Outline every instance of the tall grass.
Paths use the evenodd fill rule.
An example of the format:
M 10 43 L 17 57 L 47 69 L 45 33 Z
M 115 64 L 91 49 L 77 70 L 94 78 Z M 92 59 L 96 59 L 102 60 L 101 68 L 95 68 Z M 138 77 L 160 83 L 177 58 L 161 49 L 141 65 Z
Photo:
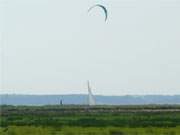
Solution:
M 83 106 L 42 106 L 38 107 L 28 106 L 4 106 L 0 114 L 0 135 L 180 135 L 180 113 L 179 106 L 128 106 L 103 106 L 91 108 L 87 108 Z M 143 111 L 147 109 L 149 111 Z
M 179 135 L 180 133 L 180 127 L 168 128 L 147 127 L 145 128 L 131 128 L 113 127 L 105 127 L 101 128 L 95 127 L 85 127 L 87 128 L 79 127 L 45 127 L 39 126 L 41 127 L 29 126 L 11 126 L 4 128 L 0 128 L 0 134 L 3 135 Z

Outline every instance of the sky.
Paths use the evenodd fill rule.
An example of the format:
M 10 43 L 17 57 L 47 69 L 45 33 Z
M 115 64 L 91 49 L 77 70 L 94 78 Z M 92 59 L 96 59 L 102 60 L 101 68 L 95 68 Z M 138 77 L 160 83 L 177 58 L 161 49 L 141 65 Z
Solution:
M 169 94 L 180 94 L 180 27 L 180 0 L 0 0 L 0 23 L 1 67 L 1 89 L 0 93 L 27 94 L 83 94 L 87 93 L 87 80 L 90 80 L 91 85 L 94 94 L 107 95 L 122 95 Z M 95 4 L 102 4 L 108 9 L 108 19 L 105 23 L 103 10 L 99 8 L 95 8 L 88 13 L 88 9 Z

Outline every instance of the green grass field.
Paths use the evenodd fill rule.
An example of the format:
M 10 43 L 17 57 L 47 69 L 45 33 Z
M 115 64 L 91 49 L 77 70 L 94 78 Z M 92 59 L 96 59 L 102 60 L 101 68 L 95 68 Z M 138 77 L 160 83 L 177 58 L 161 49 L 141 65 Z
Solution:
M 3 135 L 66 135 L 180 135 L 180 106 L 158 106 L 151 105 L 147 106 L 98 106 L 94 107 L 82 106 L 1 106 L 0 121 L 0 134 Z
M 38 126 L 40 127 L 30 126 L 11 126 L 4 128 L 0 128 L 0 134 L 3 135 L 179 135 L 180 133 L 180 127 L 166 128 L 149 127 L 143 128 L 131 128 L 125 127 L 127 128 L 117 127 L 100 127 L 102 128 L 96 127 L 84 127 L 86 128 L 80 127 L 47 127 L 49 126 L 44 127 Z

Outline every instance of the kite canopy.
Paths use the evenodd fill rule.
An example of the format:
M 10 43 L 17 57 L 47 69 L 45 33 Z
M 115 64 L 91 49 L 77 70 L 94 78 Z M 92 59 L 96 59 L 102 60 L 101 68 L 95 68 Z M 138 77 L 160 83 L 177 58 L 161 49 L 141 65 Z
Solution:
M 103 8 L 103 10 L 105 14 L 105 21 L 107 21 L 108 16 L 108 12 L 105 6 L 98 4 L 95 5 L 90 8 L 89 8 L 88 12 L 89 12 L 96 7 L 100 7 L 102 10 Z

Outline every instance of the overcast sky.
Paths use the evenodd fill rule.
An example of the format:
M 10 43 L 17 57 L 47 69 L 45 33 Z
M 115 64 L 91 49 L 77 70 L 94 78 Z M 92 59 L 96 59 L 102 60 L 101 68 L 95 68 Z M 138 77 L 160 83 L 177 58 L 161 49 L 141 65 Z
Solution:
M 1 86 L 3 82 L 3 89 L 0 93 L 42 94 L 70 94 L 87 93 L 86 81 L 90 80 L 94 94 L 111 95 L 140 94 L 180 94 L 180 0 L 0 0 L 0 40 L 2 57 L 1 66 Z M 86 12 L 90 7 L 98 3 L 102 4 L 107 7 L 109 14 L 107 22 L 104 22 L 104 14 L 102 9 L 96 8 L 89 13 Z

